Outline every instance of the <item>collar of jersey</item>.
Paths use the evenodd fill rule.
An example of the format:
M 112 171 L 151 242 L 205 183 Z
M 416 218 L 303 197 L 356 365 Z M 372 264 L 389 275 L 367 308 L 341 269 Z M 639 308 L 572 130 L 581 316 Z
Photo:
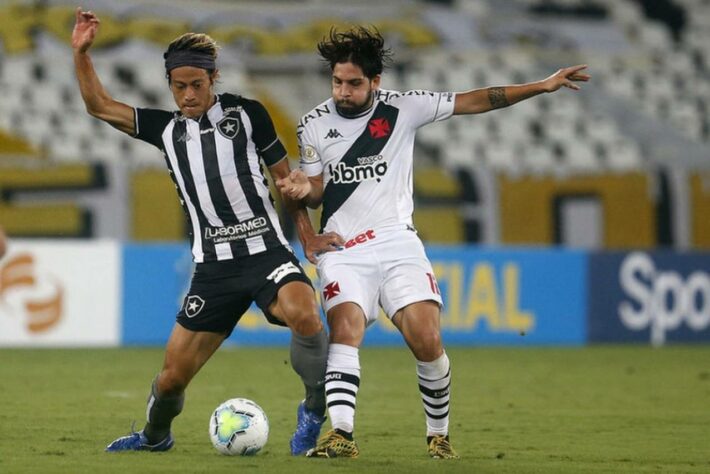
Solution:
M 218 115 L 215 111 L 220 104 L 220 98 L 219 94 L 215 94 L 215 103 L 208 109 L 206 113 L 211 122 L 216 123 L 221 117 L 221 111 Z M 191 119 L 199 123 L 200 123 L 205 114 L 203 113 L 200 117 Z

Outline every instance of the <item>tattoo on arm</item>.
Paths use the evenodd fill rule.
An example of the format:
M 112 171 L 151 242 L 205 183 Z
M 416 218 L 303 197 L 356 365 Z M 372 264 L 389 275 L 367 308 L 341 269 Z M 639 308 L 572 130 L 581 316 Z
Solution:
M 508 101 L 506 96 L 504 87 L 492 87 L 488 89 L 488 97 L 492 108 L 495 109 L 506 107 L 510 105 Z

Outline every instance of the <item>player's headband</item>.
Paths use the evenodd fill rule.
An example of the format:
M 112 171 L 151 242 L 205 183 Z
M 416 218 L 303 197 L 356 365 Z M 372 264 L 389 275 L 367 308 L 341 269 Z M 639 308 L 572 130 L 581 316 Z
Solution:
M 210 70 L 216 69 L 215 59 L 209 54 L 201 52 L 179 50 L 164 54 L 166 74 L 168 73 L 173 69 L 184 66 L 190 66 Z

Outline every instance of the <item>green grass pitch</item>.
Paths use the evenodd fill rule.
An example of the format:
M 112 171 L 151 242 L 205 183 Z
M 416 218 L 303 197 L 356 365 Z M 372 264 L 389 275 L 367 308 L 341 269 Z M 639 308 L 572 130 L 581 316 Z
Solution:
M 303 395 L 299 382 L 289 365 L 287 348 L 222 348 L 189 386 L 185 410 L 172 426 L 177 445 L 168 453 L 103 453 L 104 446 L 114 438 L 128 432 L 133 419 L 142 427 L 148 388 L 162 361 L 162 349 L 46 350 L 0 350 L 0 473 L 143 473 L 162 472 L 217 473 L 226 472 L 359 473 L 533 473 L 710 472 L 710 346 L 680 346 L 657 349 L 639 346 L 571 348 L 448 348 L 453 372 L 451 438 L 462 459 L 454 461 L 428 459 L 424 446 L 424 420 L 411 356 L 405 348 L 365 348 L 361 351 L 362 377 L 355 434 L 362 452 L 356 460 L 329 460 L 293 458 L 288 454 L 288 440 L 294 426 L 296 405 Z M 220 402 L 236 396 L 251 398 L 262 406 L 270 418 L 271 436 L 265 450 L 253 457 L 228 457 L 218 454 L 210 444 L 207 432 L 209 415 Z

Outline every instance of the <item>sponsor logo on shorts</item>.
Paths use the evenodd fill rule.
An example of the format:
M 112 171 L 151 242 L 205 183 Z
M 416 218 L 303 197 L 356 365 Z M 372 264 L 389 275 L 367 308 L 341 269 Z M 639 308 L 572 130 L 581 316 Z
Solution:
M 291 262 L 286 263 L 281 265 L 275 269 L 272 273 L 267 276 L 267 280 L 273 280 L 277 285 L 286 275 L 296 273 L 301 273 L 301 271 L 295 264 Z
M 191 295 L 187 297 L 185 304 L 185 313 L 188 318 L 193 318 L 201 312 L 205 305 L 205 300 L 197 295 Z
M 340 294 L 339 282 L 335 281 L 330 283 L 324 287 L 323 294 L 324 299 L 327 301 L 336 296 Z
M 377 237 L 371 229 L 358 235 L 352 239 L 348 240 L 345 244 L 345 248 L 349 248 L 354 246 L 365 242 L 369 240 L 373 240 Z
M 261 235 L 270 230 L 269 221 L 264 217 L 258 217 L 236 224 L 220 227 L 206 227 L 204 234 L 205 240 L 212 240 L 216 243 L 221 243 L 244 239 Z

